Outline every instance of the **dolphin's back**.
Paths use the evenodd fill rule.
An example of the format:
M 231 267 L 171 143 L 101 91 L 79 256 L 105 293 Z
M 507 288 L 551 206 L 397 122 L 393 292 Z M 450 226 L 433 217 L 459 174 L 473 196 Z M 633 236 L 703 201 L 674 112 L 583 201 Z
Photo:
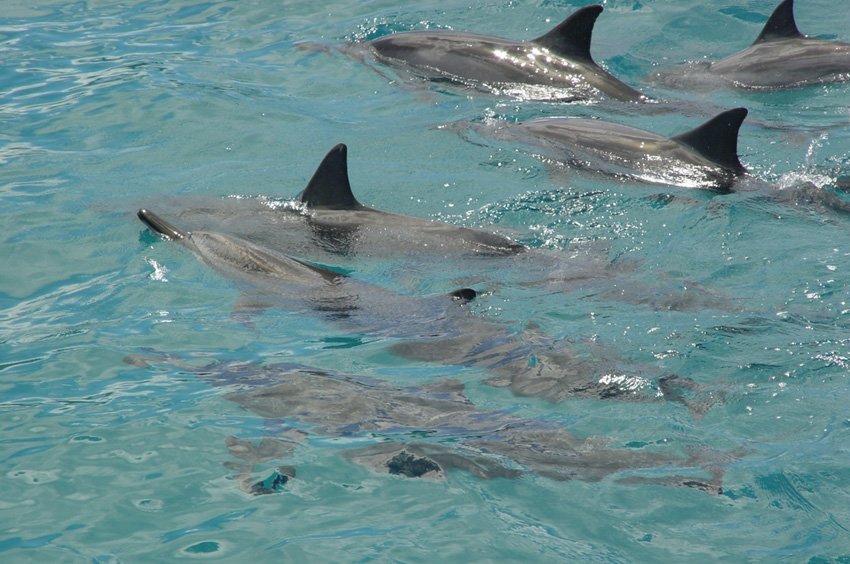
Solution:
M 771 15 L 759 35 L 751 46 L 710 65 L 709 70 L 712 74 L 723 77 L 738 86 L 753 88 L 784 88 L 820 82 L 846 81 L 850 75 L 850 43 L 807 37 L 799 31 L 793 13 L 793 0 L 783 0 Z
M 619 100 L 636 101 L 646 98 L 642 93 L 630 87 L 597 65 L 591 57 L 590 46 L 594 24 L 603 8 L 597 4 L 580 9 L 572 14 L 550 31 L 534 40 L 523 42 L 475 34 L 428 30 L 393 34 L 370 41 L 369 45 L 379 59 L 391 64 L 402 64 L 433 80 L 449 81 L 490 91 L 498 91 L 506 85 L 535 85 L 550 88 L 550 95 L 580 99 L 595 98 L 600 92 Z

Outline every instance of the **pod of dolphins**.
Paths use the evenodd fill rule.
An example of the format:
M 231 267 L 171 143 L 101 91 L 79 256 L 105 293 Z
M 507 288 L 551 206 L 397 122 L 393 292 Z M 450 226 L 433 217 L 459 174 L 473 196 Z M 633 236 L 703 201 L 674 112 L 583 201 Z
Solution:
M 355 197 L 349 183 L 346 145 L 332 147 L 292 206 L 272 207 L 262 200 L 233 201 L 214 210 L 189 210 L 172 214 L 179 226 L 145 207 L 136 214 L 151 231 L 190 250 L 202 262 L 238 284 L 244 295 L 239 306 L 255 313 L 271 306 L 313 315 L 348 333 L 380 337 L 394 355 L 415 361 L 473 367 L 488 374 L 486 384 L 555 403 L 576 397 L 679 402 L 697 417 L 724 397 L 681 376 L 645 374 L 614 359 L 553 339 L 530 327 L 518 331 L 473 313 L 467 304 L 479 296 L 473 288 L 460 288 L 445 295 L 411 297 L 362 282 L 326 266 L 330 257 L 349 260 L 412 256 L 467 256 L 489 261 L 552 265 L 553 257 L 499 234 L 386 212 L 363 205 Z M 723 460 L 736 456 L 726 453 L 673 455 L 649 450 L 609 448 L 590 439 L 579 439 L 551 423 L 478 409 L 464 396 L 462 383 L 451 380 L 411 388 L 296 364 L 266 364 L 220 361 L 198 368 L 168 354 L 150 351 L 128 356 L 127 361 L 141 367 L 160 362 L 194 372 L 212 384 L 231 388 L 228 398 L 264 417 L 294 421 L 320 435 L 382 438 L 374 444 L 350 450 L 345 457 L 376 472 L 411 478 L 444 479 L 447 471 L 460 469 L 482 478 L 510 478 L 529 472 L 556 480 L 598 480 L 621 471 L 651 467 L 688 467 L 702 477 L 624 478 L 620 480 L 682 485 L 720 493 Z M 431 81 L 445 82 L 489 94 L 570 101 L 608 98 L 630 104 L 651 104 L 653 100 L 613 76 L 594 61 L 590 52 L 593 25 L 604 8 L 595 4 L 578 10 L 543 36 L 523 42 L 467 33 L 428 30 L 398 33 L 346 47 L 364 52 L 376 62 Z M 737 156 L 738 133 L 748 110 L 737 108 L 722 112 L 688 132 L 670 137 L 597 119 L 549 118 L 473 126 L 490 136 L 544 147 L 558 159 L 576 166 L 680 186 L 731 192 L 748 172 Z M 796 28 L 792 0 L 780 3 L 751 47 L 701 68 L 729 88 L 774 89 L 850 80 L 850 44 L 806 37 Z M 227 440 L 245 489 L 256 495 L 280 491 L 295 472 L 282 466 L 267 479 L 251 484 L 253 465 L 282 457 L 304 440 L 308 431 L 293 431 L 259 443 L 232 438 Z M 694 289 L 688 295 L 648 304 L 656 308 L 729 307 L 720 297 Z M 605 267 L 562 276 L 586 279 L 612 275 Z M 822 203 L 841 212 L 850 209 L 841 198 L 824 196 Z M 219 230 L 194 227 L 216 220 Z M 451 443 L 437 440 L 447 435 L 457 439 Z

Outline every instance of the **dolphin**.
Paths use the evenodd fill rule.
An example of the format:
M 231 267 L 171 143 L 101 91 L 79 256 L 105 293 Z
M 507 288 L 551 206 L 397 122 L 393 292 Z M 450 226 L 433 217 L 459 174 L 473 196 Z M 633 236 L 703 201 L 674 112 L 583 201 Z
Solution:
M 752 88 L 780 88 L 800 86 L 815 83 L 846 81 L 850 80 L 850 44 L 841 42 L 813 38 L 801 34 L 797 27 L 793 12 L 794 0 L 783 0 L 774 11 L 753 44 L 746 49 L 710 65 L 709 72 L 726 80 L 736 86 Z
M 181 212 L 180 218 L 191 225 L 214 218 L 218 230 L 224 229 L 268 247 L 279 248 L 283 245 L 290 251 L 312 254 L 317 250 L 327 251 L 319 259 L 327 259 L 329 255 L 349 255 L 361 257 L 385 257 L 403 254 L 426 255 L 513 256 L 526 251 L 526 247 L 504 236 L 480 230 L 383 211 L 361 204 L 353 194 L 348 172 L 347 148 L 345 144 L 337 144 L 324 157 L 306 186 L 295 198 L 296 202 L 283 205 L 263 199 L 232 199 L 214 207 L 203 206 Z
M 644 101 L 648 98 L 601 68 L 591 57 L 590 48 L 593 26 L 603 7 L 599 5 L 591 5 L 578 10 L 547 33 L 530 41 L 522 42 L 476 34 L 429 30 L 397 33 L 369 41 L 368 49 L 379 62 L 411 70 L 434 81 L 448 81 L 495 94 L 513 94 L 525 99 L 561 99 L 571 101 L 595 100 L 604 96 L 623 101 Z
M 461 227 L 438 221 L 428 220 L 383 211 L 362 205 L 353 195 L 348 175 L 347 146 L 339 143 L 328 152 L 305 188 L 297 197 L 308 212 L 308 223 L 320 232 L 338 232 L 354 231 L 358 239 L 369 237 L 379 237 L 383 240 L 392 240 L 394 245 L 403 241 L 406 245 L 414 243 L 421 249 L 430 247 L 438 252 L 445 250 L 457 250 L 480 255 L 514 255 L 527 250 L 524 246 L 502 236 L 484 231 Z
M 352 192 L 347 169 L 347 147 L 340 143 L 329 151 L 306 186 L 295 198 L 283 201 L 264 197 L 230 197 L 199 201 L 180 201 L 175 215 L 192 230 L 201 233 L 214 228 L 220 235 L 226 233 L 266 248 L 307 259 L 311 263 L 334 264 L 350 270 L 363 268 L 363 258 L 384 260 L 402 257 L 432 268 L 434 258 L 451 261 L 442 271 L 451 272 L 453 265 L 469 270 L 471 258 L 487 259 L 475 263 L 477 281 L 495 284 L 514 283 L 524 286 L 545 286 L 548 292 L 580 292 L 583 298 L 611 300 L 642 305 L 658 310 L 737 309 L 730 300 L 691 281 L 685 282 L 662 276 L 651 287 L 622 278 L 635 268 L 629 261 L 610 261 L 608 247 L 580 245 L 559 251 L 528 248 L 502 235 L 383 211 L 360 204 Z M 238 309 L 253 309 L 248 303 Z M 612 279 L 621 279 L 618 285 Z
M 666 375 L 655 382 L 598 351 L 571 349 L 563 341 L 550 338 L 531 329 L 516 332 L 503 324 L 472 314 L 465 305 L 479 295 L 473 288 L 461 288 L 446 295 L 419 297 L 403 295 L 359 281 L 337 272 L 286 256 L 235 236 L 214 232 L 181 230 L 149 210 L 140 209 L 137 216 L 153 231 L 188 248 L 204 263 L 241 285 L 248 297 L 242 300 L 242 309 L 257 311 L 271 307 L 283 307 L 293 311 L 311 313 L 351 334 L 379 337 L 388 342 L 390 352 L 408 360 L 479 368 L 490 374 L 486 384 L 509 389 L 516 395 L 537 397 L 554 403 L 575 397 L 612 398 L 653 402 L 659 395 L 684 404 L 694 413 L 703 413 L 716 399 L 706 396 L 687 378 Z
M 738 153 L 738 136 L 741 125 L 748 113 L 745 108 L 736 108 L 722 112 L 696 128 L 671 137 L 666 137 L 647 131 L 598 119 L 552 117 L 513 123 L 502 120 L 487 120 L 483 122 L 457 122 L 448 126 L 466 137 L 470 131 L 502 140 L 517 141 L 542 147 L 546 153 L 540 156 L 546 160 L 564 163 L 572 167 L 622 178 L 680 187 L 706 189 L 722 193 L 753 193 L 783 204 L 824 212 L 850 213 L 850 203 L 827 188 L 804 182 L 778 185 L 750 174 L 740 160 Z M 671 303 L 663 309 L 677 309 L 697 307 L 727 308 L 720 299 L 712 298 L 709 292 L 690 305 L 685 301 L 678 305 Z M 697 297 L 693 293 L 688 299 Z
M 607 249 L 570 248 L 567 253 L 531 249 L 500 234 L 378 210 L 361 204 L 353 194 L 348 173 L 346 144 L 338 144 L 327 153 L 305 188 L 292 200 L 282 201 L 265 197 L 233 197 L 200 202 L 182 202 L 176 214 L 182 223 L 201 232 L 214 228 L 216 232 L 230 234 L 267 248 L 321 263 L 343 265 L 347 268 L 360 268 L 363 258 L 384 259 L 401 257 L 431 263 L 434 258 L 463 262 L 464 267 L 469 267 L 469 258 L 487 258 L 477 265 L 479 274 L 494 271 L 500 281 L 504 281 L 506 268 L 525 278 L 519 284 L 548 284 L 563 291 L 580 290 L 598 297 L 645 304 L 656 309 L 729 309 L 728 302 L 689 283 L 689 292 L 682 293 L 678 284 L 673 287 L 647 289 L 633 284 L 612 294 L 609 279 L 628 273 L 629 266 L 610 262 Z M 666 296 L 660 300 L 646 296 Z
M 612 448 L 598 438 L 579 439 L 554 422 L 515 416 L 503 411 L 481 411 L 465 396 L 462 382 L 449 380 L 424 385 L 408 386 L 291 363 L 260 364 L 252 362 L 216 361 L 204 366 L 193 366 L 174 357 L 158 354 L 131 354 L 124 360 L 131 365 L 148 368 L 154 363 L 165 363 L 195 374 L 212 385 L 230 389 L 223 397 L 274 423 L 275 433 L 255 445 L 249 440 L 231 437 L 226 441 L 231 453 L 241 461 L 229 465 L 239 472 L 244 489 L 258 495 L 280 491 L 296 471 L 287 466 L 275 471 L 271 478 L 254 483 L 251 476 L 256 464 L 285 457 L 311 437 L 312 444 L 340 437 L 360 446 L 346 449 L 343 454 L 348 459 L 378 473 L 406 478 L 444 480 L 451 471 L 462 470 L 482 479 L 515 478 L 530 472 L 557 481 L 573 480 L 598 481 L 618 473 L 646 468 L 707 467 L 709 477 L 689 478 L 674 475 L 655 478 L 660 483 L 693 487 L 713 493 L 721 493 L 722 467 L 715 463 L 706 465 L 697 456 L 650 448 Z
M 734 181 L 746 173 L 737 153 L 739 129 L 747 114 L 746 108 L 736 108 L 720 113 L 696 128 L 672 137 L 666 137 L 644 130 L 598 119 L 567 118 L 559 117 L 536 119 L 517 123 L 501 122 L 493 128 L 486 126 L 474 128 L 501 138 L 526 140 L 550 150 L 553 158 L 575 166 L 651 182 L 687 187 L 711 188 L 724 191 L 728 190 Z
M 672 70 L 658 72 L 654 76 L 655 81 L 669 86 L 708 89 L 727 87 L 774 90 L 791 88 L 823 83 L 850 81 L 850 43 L 815 38 L 803 35 L 799 30 L 795 21 L 793 0 L 783 0 L 775 9 L 754 42 L 748 47 L 721 60 L 693 62 Z

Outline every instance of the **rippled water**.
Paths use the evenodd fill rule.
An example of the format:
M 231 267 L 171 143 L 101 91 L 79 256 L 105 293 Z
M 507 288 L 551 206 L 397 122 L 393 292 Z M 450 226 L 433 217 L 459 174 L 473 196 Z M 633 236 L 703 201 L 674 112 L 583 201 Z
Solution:
M 340 53 L 304 48 L 429 27 L 469 30 L 519 39 L 536 37 L 583 2 L 331 2 L 205 2 L 181 1 L 5 3 L 0 20 L 0 208 L 3 230 L 0 282 L 0 480 L 0 557 L 5 562 L 172 560 L 178 558 L 285 560 L 512 560 L 673 561 L 744 560 L 843 561 L 850 557 L 848 366 L 850 217 L 810 201 L 785 202 L 773 196 L 807 181 L 842 198 L 850 163 L 850 91 L 845 83 L 780 92 L 682 90 L 650 81 L 651 74 L 681 62 L 723 57 L 750 44 L 775 3 L 752 0 L 729 6 L 709 2 L 609 1 L 596 27 L 592 52 L 613 74 L 658 98 L 679 101 L 677 113 L 648 112 L 633 105 L 536 103 L 470 94 L 446 86 L 428 87 Z M 579 399 L 553 404 L 484 385 L 482 369 L 407 361 L 386 352 L 387 336 L 353 335 L 304 313 L 272 309 L 247 321 L 234 314 L 240 291 L 183 249 L 152 238 L 133 214 L 144 203 L 165 215 L 198 199 L 215 202 L 232 195 L 290 198 L 302 189 L 325 152 L 338 142 L 348 143 L 351 182 L 361 202 L 394 212 L 498 231 L 541 251 L 547 271 L 528 263 L 419 256 L 363 260 L 340 256 L 337 266 L 372 284 L 417 297 L 471 285 L 483 293 L 472 312 L 514 328 L 526 327 L 635 368 L 650 381 L 664 374 L 684 375 L 712 390 L 716 401 L 701 417 L 678 403 Z M 723 494 L 635 481 L 680 472 L 676 469 L 625 470 L 598 481 L 558 481 L 532 473 L 489 481 L 457 469 L 438 482 L 373 473 L 342 454 L 387 437 L 316 432 L 285 456 L 270 456 L 250 469 L 255 482 L 291 465 L 298 473 L 272 496 L 244 493 L 227 437 L 258 443 L 309 425 L 250 412 L 193 368 L 213 362 L 295 363 L 409 388 L 456 378 L 476 409 L 553 425 L 603 448 L 688 454 L 723 473 Z M 504 143 L 472 142 L 447 125 L 463 120 L 571 115 L 596 116 L 670 135 L 687 130 L 721 108 L 749 107 L 739 146 L 744 164 L 772 187 L 767 191 L 721 195 L 627 182 L 552 168 L 525 149 Z M 849 42 L 850 16 L 842 0 L 798 0 L 797 19 L 803 33 Z M 670 311 L 656 309 L 669 286 L 702 286 L 729 306 Z M 618 276 L 560 286 L 529 281 L 611 261 Z M 171 355 L 180 362 L 127 363 L 128 355 Z

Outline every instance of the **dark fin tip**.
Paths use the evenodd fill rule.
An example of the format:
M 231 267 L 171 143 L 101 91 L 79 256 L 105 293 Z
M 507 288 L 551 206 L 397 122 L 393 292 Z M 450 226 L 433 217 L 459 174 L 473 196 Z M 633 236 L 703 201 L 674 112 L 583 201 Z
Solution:
M 766 41 L 804 37 L 797 28 L 793 10 L 793 0 L 783 0 L 777 7 L 771 15 L 754 44 Z
M 721 113 L 699 126 L 680 135 L 672 137 L 672 139 L 691 147 L 707 159 L 737 174 L 743 174 L 746 170 L 739 160 L 737 149 L 739 129 L 748 112 L 747 108 L 736 108 Z
M 353 195 L 349 181 L 347 163 L 347 148 L 345 144 L 338 144 L 329 151 L 317 168 L 307 186 L 299 196 L 300 201 L 310 207 L 320 207 L 338 209 L 346 209 L 359 207 L 360 205 Z
M 584 60 L 593 63 L 590 48 L 594 24 L 599 15 L 603 11 L 603 7 L 597 4 L 581 8 L 572 14 L 554 28 L 545 34 L 533 40 L 533 42 L 543 46 L 560 55 Z
M 142 208 L 137 213 L 137 217 L 151 229 L 157 233 L 169 239 L 176 240 L 184 239 L 187 235 L 185 232 L 181 231 L 149 210 Z
M 478 293 L 474 289 L 468 288 L 462 288 L 452 292 L 449 294 L 454 300 L 471 301 L 477 297 Z

